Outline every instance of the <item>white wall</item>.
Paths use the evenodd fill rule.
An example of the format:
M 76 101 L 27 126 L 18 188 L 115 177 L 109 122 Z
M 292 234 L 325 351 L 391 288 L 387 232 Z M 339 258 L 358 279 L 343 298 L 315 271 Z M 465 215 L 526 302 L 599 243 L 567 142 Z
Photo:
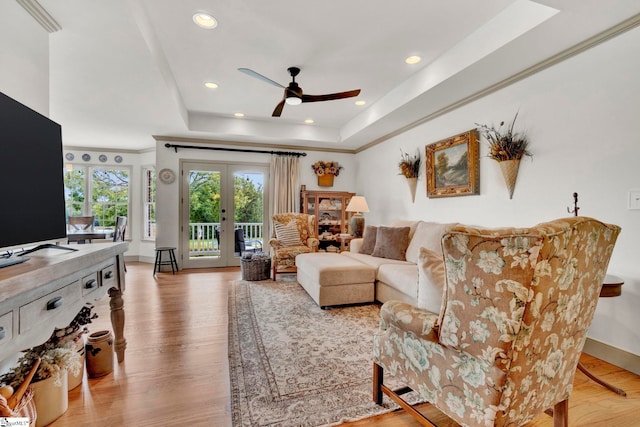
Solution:
M 623 227 L 608 270 L 626 280 L 621 298 L 600 299 L 589 336 L 612 346 L 640 355 L 640 279 L 640 210 L 628 210 L 628 190 L 640 188 L 640 138 L 637 130 L 640 94 L 640 57 L 637 52 L 640 41 L 640 28 L 629 32 L 502 90 L 431 121 L 357 155 L 358 166 L 357 190 L 366 196 L 371 212 L 365 216 L 369 224 L 387 224 L 395 218 L 422 219 L 445 222 L 458 222 L 487 226 L 526 226 L 569 215 L 566 208 L 573 205 L 573 192 L 579 193 L 580 214 L 597 218 Z M 509 198 L 497 164 L 486 157 L 487 147 L 483 141 L 480 156 L 480 195 L 437 199 L 427 199 L 423 169 L 415 204 L 411 203 L 405 179 L 397 173 L 401 149 L 413 154 L 418 147 L 424 155 L 424 146 L 475 127 L 474 123 L 497 124 L 501 121 L 510 122 L 516 112 L 520 111 L 516 129 L 525 130 L 529 136 L 534 158 L 522 162 L 513 198 Z
M 0 91 L 42 114 L 49 117 L 49 44 L 48 33 L 15 1 L 1 1 L 0 6 Z

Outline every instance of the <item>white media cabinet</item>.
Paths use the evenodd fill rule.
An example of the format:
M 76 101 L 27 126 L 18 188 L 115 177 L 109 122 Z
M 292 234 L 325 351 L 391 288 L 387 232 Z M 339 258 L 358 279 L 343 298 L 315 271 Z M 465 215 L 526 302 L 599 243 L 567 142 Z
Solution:
M 125 288 L 124 253 L 128 247 L 127 242 L 72 245 L 79 250 L 73 252 L 56 249 L 45 249 L 29 254 L 29 261 L 0 269 L 0 361 L 13 356 L 22 350 L 41 344 L 50 337 L 55 327 L 66 327 L 79 312 L 86 302 L 92 302 L 108 294 L 110 298 L 111 318 L 115 342 L 114 347 L 119 362 L 123 362 L 126 341 L 123 335 L 124 321 L 124 312 L 122 294 Z

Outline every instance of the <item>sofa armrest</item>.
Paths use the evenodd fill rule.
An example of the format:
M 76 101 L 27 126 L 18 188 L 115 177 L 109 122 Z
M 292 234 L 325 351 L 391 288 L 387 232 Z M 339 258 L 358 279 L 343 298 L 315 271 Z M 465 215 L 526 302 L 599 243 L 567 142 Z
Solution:
M 364 238 L 353 238 L 349 243 L 349 252 L 359 253 L 363 243 Z
M 383 304 L 380 313 L 381 318 L 380 323 L 380 329 L 385 330 L 390 327 L 394 327 L 405 332 L 411 332 L 418 338 L 437 342 L 439 315 L 403 302 L 395 300 L 391 300 Z
M 315 252 L 317 249 L 319 245 L 319 240 L 316 238 L 309 237 L 306 242 L 306 246 L 307 246 L 313 250 Z
M 272 237 L 269 241 L 269 245 L 274 249 L 278 249 L 280 247 L 280 243 L 277 239 L 273 238 Z

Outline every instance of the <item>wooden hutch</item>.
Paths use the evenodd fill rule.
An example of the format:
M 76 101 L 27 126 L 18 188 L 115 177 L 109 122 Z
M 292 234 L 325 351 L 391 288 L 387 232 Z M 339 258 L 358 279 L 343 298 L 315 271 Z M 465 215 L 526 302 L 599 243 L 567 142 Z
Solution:
M 316 219 L 316 233 L 320 242 L 319 247 L 319 251 L 336 252 L 347 249 L 349 238 L 341 238 L 340 235 L 349 233 L 348 227 L 352 212 L 346 212 L 346 208 L 349 202 L 356 193 L 333 191 L 312 191 L 302 190 L 300 199 L 301 205 L 301 212 L 308 214 L 315 215 Z

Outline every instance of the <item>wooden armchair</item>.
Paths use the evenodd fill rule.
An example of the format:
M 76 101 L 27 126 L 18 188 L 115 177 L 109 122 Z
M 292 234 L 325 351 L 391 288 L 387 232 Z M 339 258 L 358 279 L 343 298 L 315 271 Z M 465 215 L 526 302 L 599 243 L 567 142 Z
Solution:
M 296 272 L 295 257 L 302 253 L 316 252 L 319 244 L 315 230 L 315 216 L 301 213 L 282 213 L 273 216 L 272 237 L 269 242 L 272 249 L 272 266 L 273 280 L 276 280 L 277 273 L 290 272 Z M 293 222 L 295 226 L 296 233 L 287 233 L 286 226 Z M 291 240 L 280 237 L 277 228 L 283 230 L 284 236 L 288 235 L 294 239 Z
M 446 273 L 446 285 L 442 312 L 438 315 L 398 301 L 389 301 L 382 306 L 380 329 L 374 339 L 373 399 L 379 404 L 384 392 L 427 426 L 433 425 L 404 401 L 400 395 L 384 385 L 383 375 L 386 370 L 455 421 L 466 426 L 522 426 L 544 411 L 553 413 L 555 427 L 566 427 L 568 423 L 568 402 L 577 365 L 596 306 L 606 271 L 620 228 L 585 217 L 572 217 L 541 224 L 529 229 L 501 229 L 483 230 L 456 225 L 443 236 L 442 243 Z

